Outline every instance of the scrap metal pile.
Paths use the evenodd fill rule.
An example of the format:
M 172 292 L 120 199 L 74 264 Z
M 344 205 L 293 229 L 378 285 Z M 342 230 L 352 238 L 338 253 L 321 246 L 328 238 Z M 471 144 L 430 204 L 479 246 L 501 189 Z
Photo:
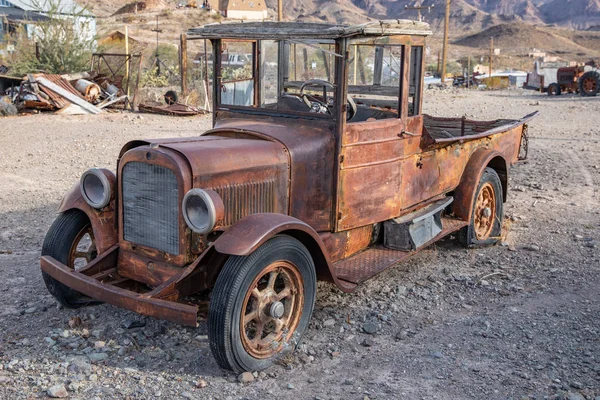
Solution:
M 125 106 L 129 103 L 129 97 L 116 85 L 103 75 L 92 72 L 79 74 L 75 76 L 46 74 L 29 74 L 20 81 L 17 86 L 14 82 L 3 92 L 22 114 L 37 110 L 42 111 L 54 111 L 60 114 L 99 114 L 107 107 L 119 104 Z

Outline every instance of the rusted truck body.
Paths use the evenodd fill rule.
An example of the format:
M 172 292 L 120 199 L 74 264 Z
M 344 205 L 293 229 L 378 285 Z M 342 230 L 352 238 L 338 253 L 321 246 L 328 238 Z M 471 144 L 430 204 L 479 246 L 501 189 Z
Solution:
M 209 296 L 208 325 L 211 349 L 221 367 L 238 371 L 266 369 L 277 357 L 294 348 L 308 324 L 314 306 L 317 279 L 329 282 L 349 293 L 361 283 L 454 231 L 462 244 L 470 246 L 494 243 L 500 236 L 510 168 L 526 151 L 526 122 L 533 114 L 519 120 L 471 121 L 464 118 L 437 118 L 421 113 L 425 38 L 430 32 L 427 24 L 400 19 L 352 26 L 294 23 L 246 23 L 210 25 L 188 31 L 188 39 L 209 39 L 213 49 L 213 128 L 193 138 L 131 141 L 124 146 L 118 158 L 116 171 L 89 169 L 61 202 L 58 218 L 47 233 L 40 265 L 49 291 L 66 307 L 77 307 L 95 302 L 106 302 L 145 315 L 197 327 L 198 309 L 197 296 Z M 226 51 L 249 54 L 249 65 L 232 72 L 220 64 Z

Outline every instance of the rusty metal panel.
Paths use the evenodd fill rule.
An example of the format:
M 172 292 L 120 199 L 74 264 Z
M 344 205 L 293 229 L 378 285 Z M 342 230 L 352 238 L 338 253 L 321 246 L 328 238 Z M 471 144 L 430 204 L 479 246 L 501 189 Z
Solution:
M 335 262 L 339 260 L 344 259 L 364 249 L 369 246 L 372 240 L 373 232 L 373 225 L 368 225 L 362 227 L 333 233 L 327 232 L 320 234 L 320 236 L 327 251 L 331 262 Z
M 198 307 L 191 305 L 144 296 L 144 295 L 112 285 L 103 283 L 93 278 L 72 270 L 52 257 L 44 256 L 40 262 L 42 270 L 60 282 L 77 291 L 95 299 L 145 315 L 166 320 L 185 325 L 196 327 Z
M 400 190 L 401 178 L 401 163 L 404 156 L 404 141 L 400 136 L 403 126 L 402 119 L 391 119 L 381 121 L 353 123 L 347 124 L 342 140 L 341 159 L 339 176 L 337 204 L 338 217 L 336 231 L 341 231 L 382 221 L 399 215 L 401 207 L 402 194 Z
M 248 215 L 258 213 L 271 213 L 276 212 L 276 199 L 275 178 L 255 182 L 245 182 L 214 187 L 211 188 L 222 198 L 225 212 L 224 217 L 223 226 L 229 226 Z
M 277 143 L 284 152 L 289 155 L 289 215 L 304 221 L 317 231 L 324 231 L 332 229 L 334 159 L 335 155 L 335 138 L 333 133 L 334 123 L 330 121 L 316 121 L 264 116 L 247 116 L 223 111 L 219 111 L 215 129 L 208 131 L 204 135 L 217 136 L 254 138 L 255 143 L 259 138 L 269 140 L 272 144 Z
M 425 244 L 417 250 L 413 251 L 403 251 L 393 250 L 382 247 L 373 247 L 345 260 L 335 263 L 334 267 L 338 278 L 342 280 L 358 284 L 374 276 L 397 263 L 410 256 L 447 235 L 467 225 L 465 221 L 447 218 L 442 218 L 443 230 L 433 239 Z
M 65 79 L 59 75 L 47 74 L 35 74 L 34 76 L 36 79 L 42 77 L 48 80 L 57 85 L 76 96 L 84 100 L 83 96 Z M 67 100 L 58 94 L 40 83 L 39 86 L 42 91 L 47 94 L 56 107 L 60 109 L 66 107 L 72 103 Z

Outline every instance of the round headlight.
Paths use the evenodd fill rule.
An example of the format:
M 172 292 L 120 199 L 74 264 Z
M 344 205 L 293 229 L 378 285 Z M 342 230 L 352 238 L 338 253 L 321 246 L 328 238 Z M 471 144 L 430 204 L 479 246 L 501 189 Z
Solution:
M 223 204 L 221 199 L 215 191 L 195 188 L 187 192 L 183 199 L 182 208 L 184 218 L 189 228 L 193 231 L 200 234 L 206 234 L 211 232 L 214 228 L 217 222 L 223 216 Z
M 112 193 L 112 182 L 114 182 L 114 175 L 110 171 L 94 168 L 87 171 L 81 176 L 80 183 L 81 192 L 86 202 L 93 208 L 100 209 L 109 204 Z

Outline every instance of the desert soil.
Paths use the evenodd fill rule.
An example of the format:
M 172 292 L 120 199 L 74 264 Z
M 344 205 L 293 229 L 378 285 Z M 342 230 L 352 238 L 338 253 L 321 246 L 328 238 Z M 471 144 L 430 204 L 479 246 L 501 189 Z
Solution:
M 210 352 L 204 320 L 196 330 L 141 316 L 106 304 L 75 310 L 61 309 L 46 290 L 39 269 L 40 248 L 62 196 L 89 166 L 114 168 L 120 146 L 133 139 L 196 135 L 209 128 L 209 116 L 182 119 L 138 114 L 113 114 L 98 116 L 57 116 L 48 114 L 0 119 L 0 356 L 0 399 L 45 398 L 50 393 L 76 399 L 237 399 L 282 398 L 309 399 L 600 399 L 600 213 L 598 188 L 600 184 L 600 98 L 553 97 L 517 90 L 501 92 L 427 91 L 425 112 L 442 116 L 463 116 L 480 119 L 521 117 L 538 109 L 541 113 L 530 125 L 530 159 L 511 168 L 503 243 L 489 248 L 462 249 L 451 236 L 360 286 L 353 294 L 344 294 L 329 284 L 320 284 L 314 315 L 300 349 L 270 369 L 242 378 L 219 369 Z M 144 326 L 126 329 L 131 321 Z

